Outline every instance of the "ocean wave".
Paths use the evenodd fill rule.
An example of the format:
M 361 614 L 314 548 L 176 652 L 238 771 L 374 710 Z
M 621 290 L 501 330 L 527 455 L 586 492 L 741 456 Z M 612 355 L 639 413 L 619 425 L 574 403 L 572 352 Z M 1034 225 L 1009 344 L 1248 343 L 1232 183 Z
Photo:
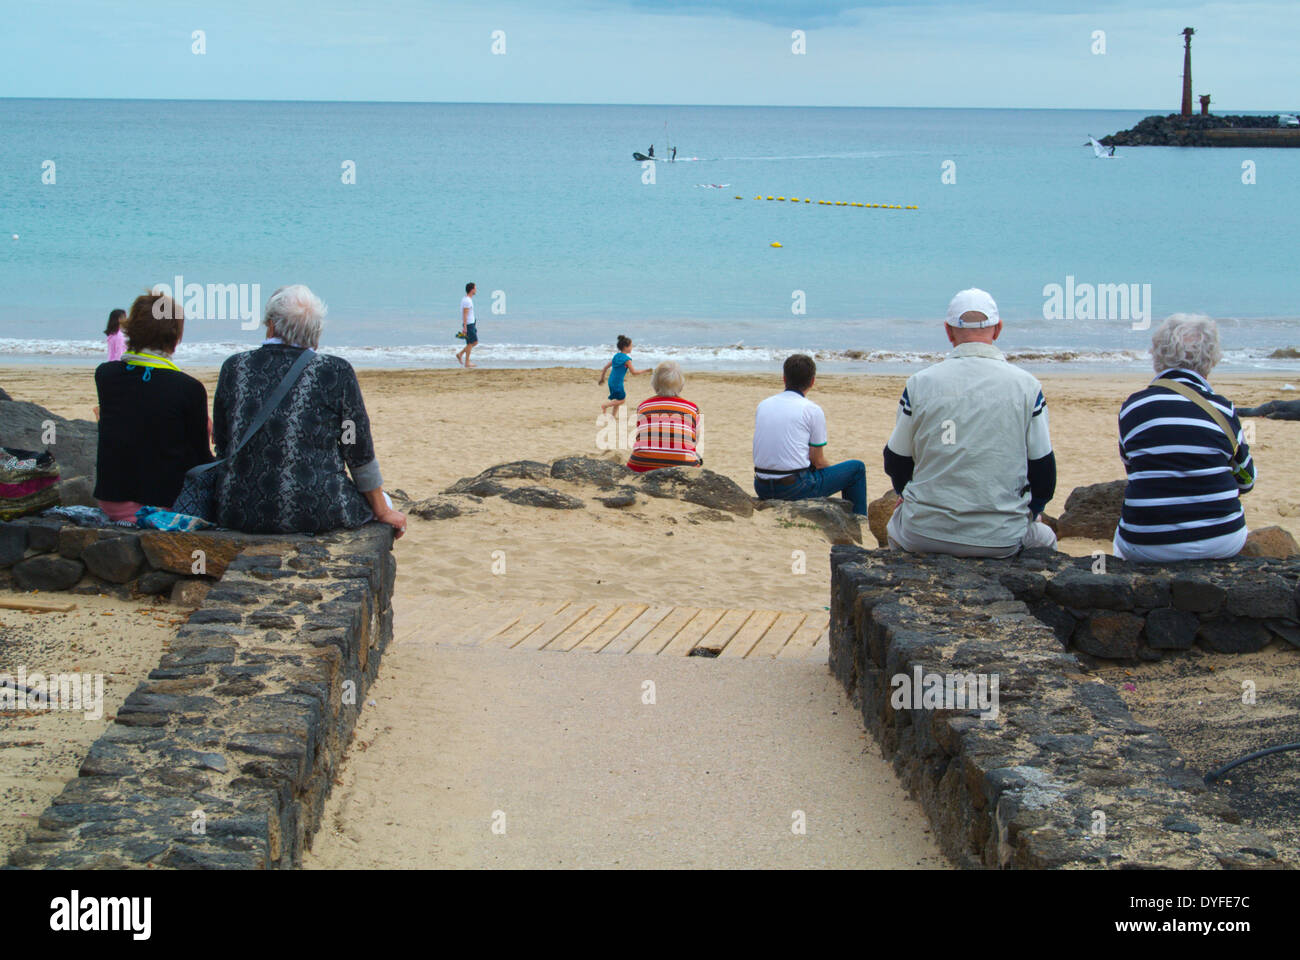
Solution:
M 703 369 L 757 368 L 778 365 L 792 352 L 806 352 L 822 364 L 851 369 L 872 366 L 910 366 L 937 362 L 947 354 L 942 350 L 820 349 L 807 345 L 775 347 L 746 345 L 742 342 L 715 346 L 667 346 L 638 342 L 635 355 L 649 361 L 671 359 Z M 492 366 L 603 366 L 613 351 L 609 345 L 586 345 L 491 343 L 476 356 Z M 320 352 L 342 357 L 359 366 L 454 366 L 458 341 L 443 344 L 391 345 L 325 345 Z M 1147 351 L 1048 347 L 1008 349 L 1008 359 L 1026 365 L 1078 365 L 1124 367 L 1149 364 L 1151 356 Z M 103 340 L 0 338 L 0 361 L 100 361 L 104 356 Z M 1223 364 L 1234 367 L 1290 369 L 1300 364 L 1300 351 L 1290 347 L 1267 347 L 1225 351 Z M 175 355 L 179 362 L 200 365 L 218 364 L 231 354 L 255 348 L 257 344 L 242 342 L 182 342 Z

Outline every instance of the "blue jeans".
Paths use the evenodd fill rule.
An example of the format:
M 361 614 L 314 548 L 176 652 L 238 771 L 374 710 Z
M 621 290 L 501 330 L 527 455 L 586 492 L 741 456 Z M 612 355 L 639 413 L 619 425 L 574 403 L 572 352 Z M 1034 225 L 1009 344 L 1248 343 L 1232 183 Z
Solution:
M 854 514 L 865 515 L 867 511 L 867 494 L 865 466 L 861 460 L 848 460 L 820 470 L 811 468 L 797 475 L 794 483 L 784 484 L 755 477 L 754 486 L 757 496 L 762 499 L 797 500 L 827 497 L 839 492 L 842 498 L 851 502 Z

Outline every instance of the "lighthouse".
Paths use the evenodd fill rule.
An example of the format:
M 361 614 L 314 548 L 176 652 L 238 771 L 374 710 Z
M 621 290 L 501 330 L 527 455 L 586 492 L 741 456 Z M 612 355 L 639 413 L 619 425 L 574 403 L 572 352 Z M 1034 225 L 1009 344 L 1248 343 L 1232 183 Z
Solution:
M 1192 91 L 1191 68 L 1191 55 L 1190 51 L 1191 37 L 1195 32 L 1194 28 L 1188 27 L 1182 31 L 1185 41 L 1185 49 L 1183 73 L 1183 83 L 1181 107 L 1181 115 L 1185 117 L 1192 117 Z

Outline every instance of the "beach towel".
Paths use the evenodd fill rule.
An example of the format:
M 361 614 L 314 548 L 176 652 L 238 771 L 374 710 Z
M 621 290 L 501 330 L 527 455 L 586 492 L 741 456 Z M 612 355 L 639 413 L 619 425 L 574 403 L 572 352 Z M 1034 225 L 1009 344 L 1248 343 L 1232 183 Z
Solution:
M 60 502 L 60 497 L 56 486 L 59 480 L 59 469 L 54 457 L 48 451 L 40 452 L 0 447 L 0 520 L 9 520 L 43 510 Z
M 136 512 L 136 523 L 141 527 L 165 531 L 191 531 L 215 528 L 215 524 L 201 518 L 155 507 L 145 506 Z
M 58 506 L 43 510 L 40 516 L 68 521 L 78 526 L 104 526 L 113 524 L 106 513 L 97 507 L 91 507 L 79 506 Z

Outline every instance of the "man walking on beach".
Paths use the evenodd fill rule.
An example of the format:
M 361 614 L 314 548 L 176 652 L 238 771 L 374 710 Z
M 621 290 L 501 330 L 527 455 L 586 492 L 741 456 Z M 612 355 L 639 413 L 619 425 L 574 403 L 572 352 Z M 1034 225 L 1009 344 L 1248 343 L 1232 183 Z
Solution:
M 476 283 L 470 282 L 465 285 L 465 295 L 461 300 L 462 332 L 467 344 L 456 354 L 456 359 L 466 367 L 477 367 L 469 360 L 473 348 L 478 342 L 473 302 L 476 291 Z
M 865 464 L 857 459 L 830 465 L 826 458 L 827 431 L 824 410 L 805 396 L 814 384 L 816 368 L 812 357 L 796 353 L 785 360 L 783 368 L 785 391 L 761 401 L 756 410 L 753 444 L 754 488 L 759 499 L 797 500 L 831 496 L 836 493 L 852 503 L 854 514 L 866 515 L 866 487 Z
M 1003 330 L 995 301 L 986 291 L 974 288 L 958 292 L 949 305 L 944 327 L 954 349 L 945 360 L 910 377 L 901 397 L 895 428 L 884 450 L 884 467 L 901 499 L 887 526 L 891 546 L 918 553 L 940 553 L 963 557 L 1011 557 L 1023 548 L 1056 546 L 1056 536 L 1041 520 L 1041 512 L 1055 492 L 1056 466 L 1051 444 L 1046 403 L 1038 380 L 1010 363 L 993 344 Z

